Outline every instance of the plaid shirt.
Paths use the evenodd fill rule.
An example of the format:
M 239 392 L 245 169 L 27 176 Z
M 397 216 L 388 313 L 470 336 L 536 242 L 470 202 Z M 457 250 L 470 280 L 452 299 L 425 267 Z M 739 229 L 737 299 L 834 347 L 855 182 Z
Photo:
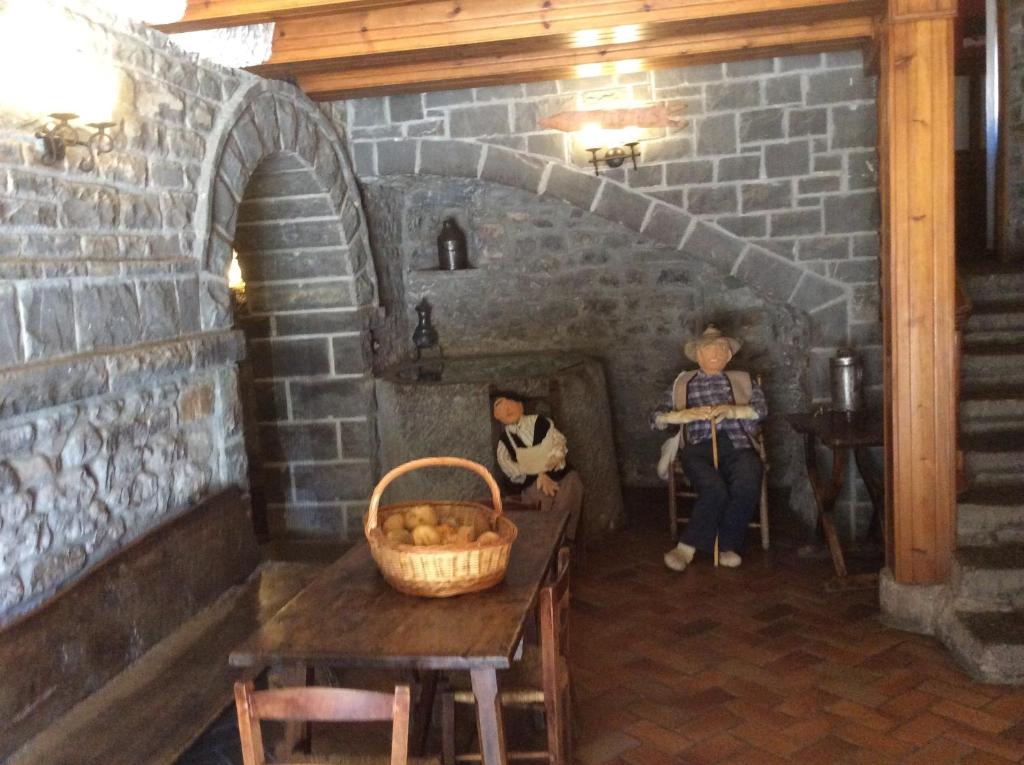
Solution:
M 728 379 L 724 374 L 708 375 L 698 370 L 687 386 L 687 408 L 734 403 L 732 389 Z M 758 415 L 758 420 L 748 420 L 726 419 L 720 422 L 717 427 L 719 434 L 727 434 L 735 448 L 753 448 L 750 438 L 756 436 L 759 422 L 767 416 L 767 407 L 763 392 L 759 386 L 753 383 L 750 404 Z M 697 444 L 709 439 L 711 435 L 711 425 L 709 421 L 696 421 L 685 426 L 686 444 Z

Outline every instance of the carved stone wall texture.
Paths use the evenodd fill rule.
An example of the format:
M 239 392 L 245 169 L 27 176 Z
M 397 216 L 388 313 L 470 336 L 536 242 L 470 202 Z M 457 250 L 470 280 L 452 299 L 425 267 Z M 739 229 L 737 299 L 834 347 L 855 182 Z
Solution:
M 365 250 L 365 230 L 341 136 L 319 110 L 293 87 L 203 63 L 173 47 L 164 35 L 74 7 L 41 2 L 73 30 L 76 38 L 118 81 L 114 151 L 99 158 L 95 171 L 83 172 L 73 151 L 61 165 L 45 167 L 36 156 L 26 113 L 0 113 L 0 623 L 38 604 L 56 588 L 122 544 L 221 486 L 246 483 L 246 463 L 235 363 L 244 353 L 243 337 L 233 327 L 226 273 L 239 201 L 256 167 L 269 154 L 286 153 L 308 170 L 345 237 L 338 254 L 348 262 L 354 243 Z M 367 307 L 376 299 L 372 271 L 354 259 L 345 270 L 353 306 Z M 61 51 L 43 49 L 38 57 L 57 60 Z
M 1001 37 L 1007 48 L 1005 52 L 1007 79 L 1004 90 L 1006 97 L 1004 121 L 1007 175 L 1006 182 L 1006 219 L 1004 230 L 1006 251 L 1012 258 L 1024 258 L 1024 0 L 1008 0 L 1005 10 L 1006 30 Z

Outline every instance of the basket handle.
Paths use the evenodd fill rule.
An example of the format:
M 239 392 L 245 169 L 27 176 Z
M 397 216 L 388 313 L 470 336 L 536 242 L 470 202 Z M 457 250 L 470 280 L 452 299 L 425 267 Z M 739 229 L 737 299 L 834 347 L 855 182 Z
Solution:
M 473 461 L 457 457 L 429 457 L 410 461 L 396 467 L 383 476 L 375 488 L 371 496 L 366 525 L 368 531 L 376 527 L 378 508 L 382 495 L 389 484 L 401 475 L 426 467 L 459 467 L 476 473 L 485 480 L 490 490 L 493 506 L 497 513 L 502 513 L 502 504 L 500 490 L 491 473 L 482 465 Z

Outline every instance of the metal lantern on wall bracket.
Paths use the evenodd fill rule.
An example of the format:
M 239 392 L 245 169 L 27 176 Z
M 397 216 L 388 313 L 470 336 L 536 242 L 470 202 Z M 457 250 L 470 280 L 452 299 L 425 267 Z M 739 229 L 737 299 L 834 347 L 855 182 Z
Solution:
M 78 118 L 77 114 L 66 112 L 49 114 L 52 121 L 40 126 L 35 133 L 37 151 L 41 162 L 47 165 L 58 164 L 64 160 L 67 149 L 73 147 L 83 147 L 89 154 L 79 162 L 78 168 L 85 172 L 90 172 L 96 167 L 96 156 L 108 153 L 113 150 L 113 137 L 108 131 L 117 124 L 113 122 L 97 122 L 89 123 L 84 127 L 72 125 L 72 121 Z
M 599 169 L 601 162 L 612 168 L 621 167 L 627 159 L 631 160 L 634 171 L 638 167 L 637 163 L 640 153 L 637 149 L 639 141 L 630 141 L 621 146 L 610 147 L 606 149 L 599 147 L 586 149 L 591 155 L 589 162 L 593 165 L 595 175 L 600 175 Z

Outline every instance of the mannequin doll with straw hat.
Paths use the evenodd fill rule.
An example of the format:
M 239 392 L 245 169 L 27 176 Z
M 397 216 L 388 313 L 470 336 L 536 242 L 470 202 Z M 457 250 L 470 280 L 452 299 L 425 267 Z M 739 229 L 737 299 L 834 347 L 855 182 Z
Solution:
M 697 494 L 690 521 L 680 535 L 678 545 L 664 555 L 665 565 L 676 571 L 683 571 L 698 551 L 712 553 L 718 539 L 720 565 L 733 568 L 741 564 L 740 552 L 748 524 L 759 503 L 763 468 L 757 440 L 758 426 L 768 413 L 763 393 L 746 372 L 726 371 L 726 367 L 740 347 L 740 341 L 725 335 L 710 323 L 700 336 L 687 342 L 684 347 L 685 356 L 698 364 L 700 369 L 681 373 L 672 386 L 672 411 L 656 414 L 655 423 L 659 429 L 678 424 L 679 432 L 664 444 L 658 472 L 665 479 L 672 460 L 678 455 L 680 465 Z

